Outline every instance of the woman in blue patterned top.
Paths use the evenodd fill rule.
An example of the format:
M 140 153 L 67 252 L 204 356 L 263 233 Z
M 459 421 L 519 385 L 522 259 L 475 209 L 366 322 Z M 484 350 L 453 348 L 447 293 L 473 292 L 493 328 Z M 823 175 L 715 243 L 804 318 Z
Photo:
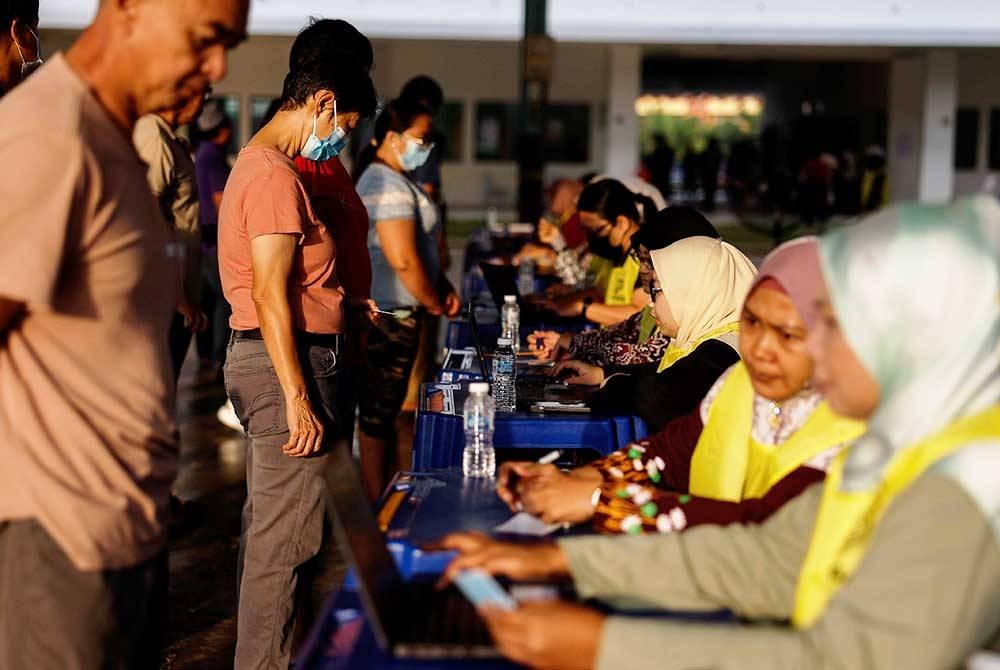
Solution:
M 408 381 L 417 354 L 422 324 L 426 316 L 457 316 L 462 302 L 443 273 L 438 243 L 443 223 L 438 207 L 407 174 L 427 161 L 432 145 L 428 139 L 432 131 L 432 111 L 419 102 L 401 99 L 389 103 L 376 121 L 373 141 L 359 160 L 357 188 L 370 218 L 368 242 L 373 274 L 372 297 L 382 309 L 393 312 L 396 318 L 383 318 L 370 335 L 367 350 L 367 382 L 359 397 L 361 461 L 364 483 L 373 500 L 380 494 L 386 480 L 386 462 L 389 447 L 396 434 L 395 426 L 407 389 Z M 397 464 L 404 467 L 410 460 L 409 447 L 397 449 Z

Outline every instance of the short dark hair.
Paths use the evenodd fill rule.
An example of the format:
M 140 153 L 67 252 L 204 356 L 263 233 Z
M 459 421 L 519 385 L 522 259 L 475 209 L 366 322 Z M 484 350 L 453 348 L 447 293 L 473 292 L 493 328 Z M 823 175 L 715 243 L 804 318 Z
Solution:
M 369 39 L 349 22 L 338 19 L 321 19 L 311 18 L 309 25 L 299 33 L 291 49 L 289 59 L 289 69 L 294 70 L 300 64 L 318 51 L 325 53 L 326 57 L 334 59 L 345 65 L 355 66 L 370 71 L 374 63 L 373 49 Z
M 400 94 L 400 99 L 407 99 L 424 102 L 435 113 L 442 107 L 444 96 L 441 86 L 433 79 L 426 75 L 418 75 L 407 82 L 403 87 Z
M 303 56 L 290 71 L 285 78 L 281 100 L 282 110 L 302 107 L 314 93 L 323 90 L 329 90 L 335 94 L 339 113 L 356 112 L 363 118 L 370 118 L 376 110 L 377 100 L 374 85 L 366 70 L 356 66 L 351 66 L 336 62 L 326 50 L 316 49 L 311 54 Z
M 5 39 L 9 34 L 9 29 L 15 19 L 34 27 L 38 25 L 39 19 L 39 0 L 2 0 L 0 3 L 0 30 L 6 31 L 0 37 Z

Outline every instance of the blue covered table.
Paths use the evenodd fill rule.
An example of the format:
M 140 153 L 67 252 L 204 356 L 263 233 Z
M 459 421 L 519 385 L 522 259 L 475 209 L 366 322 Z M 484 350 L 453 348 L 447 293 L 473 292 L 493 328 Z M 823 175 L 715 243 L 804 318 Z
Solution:
M 496 495 L 491 480 L 464 479 L 459 470 L 451 470 L 398 474 L 390 485 L 383 500 L 384 505 L 395 496 L 404 496 L 388 524 L 386 535 L 388 545 L 403 578 L 408 580 L 440 574 L 453 556 L 449 553 L 429 553 L 421 551 L 420 546 L 447 533 L 460 530 L 477 530 L 488 533 L 497 525 L 510 517 L 511 513 Z M 350 573 L 343 586 L 330 597 L 296 660 L 295 670 L 456 670 L 466 668 L 477 670 L 513 670 L 522 666 L 500 660 L 406 660 L 393 658 L 381 650 L 375 639 L 364 609 L 356 581 Z M 726 613 L 673 614 L 679 620 L 704 621 L 732 621 L 733 617 Z M 557 531 L 557 535 L 587 533 L 590 527 L 585 525 L 566 531 Z
M 495 422 L 494 443 L 499 461 L 514 459 L 521 460 L 533 459 L 557 449 L 566 451 L 558 464 L 565 466 L 579 465 L 622 448 L 631 441 L 645 436 L 645 426 L 640 420 L 630 416 L 597 418 L 588 414 L 538 413 L 518 412 L 512 415 L 497 415 Z M 460 467 L 465 442 L 461 409 L 467 394 L 467 382 L 425 384 L 422 390 L 414 437 L 412 466 L 415 471 Z M 437 391 L 445 396 L 437 412 L 429 410 L 428 398 Z

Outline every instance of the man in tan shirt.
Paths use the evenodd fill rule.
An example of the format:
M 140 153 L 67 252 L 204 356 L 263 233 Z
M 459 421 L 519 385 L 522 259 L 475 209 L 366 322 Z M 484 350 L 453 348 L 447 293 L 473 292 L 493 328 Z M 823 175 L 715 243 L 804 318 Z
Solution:
M 146 171 L 130 141 L 135 120 L 144 113 L 177 107 L 226 75 L 226 51 L 245 36 L 249 0 L 102 0 L 94 22 L 64 56 L 58 55 L 0 104 L 0 164 L 17 166 L 17 177 L 0 181 L 0 393 L 0 632 L 0 668 L 156 667 L 165 614 L 165 511 L 177 460 L 172 379 L 165 335 L 177 303 L 175 251 L 172 235 L 146 185 Z
M 152 194 L 158 201 L 164 217 L 174 230 L 183 253 L 182 293 L 170 330 L 170 352 L 176 381 L 179 375 L 193 332 L 201 332 L 207 324 L 207 317 L 200 308 L 201 286 L 201 238 L 199 222 L 199 200 L 195 167 L 190 145 L 176 133 L 177 129 L 194 121 L 200 113 L 204 103 L 204 97 L 194 96 L 179 109 L 148 114 L 138 119 L 133 134 L 133 142 L 140 158 L 148 167 L 147 178 Z

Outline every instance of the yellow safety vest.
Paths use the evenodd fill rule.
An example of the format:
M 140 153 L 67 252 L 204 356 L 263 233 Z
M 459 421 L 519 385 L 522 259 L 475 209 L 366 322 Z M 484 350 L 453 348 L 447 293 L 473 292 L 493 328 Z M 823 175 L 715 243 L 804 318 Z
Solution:
M 691 463 L 689 490 L 694 495 L 732 502 L 761 497 L 783 478 L 812 458 L 837 445 L 852 441 L 864 433 L 864 423 L 836 415 L 824 401 L 812 413 L 804 424 L 786 441 L 778 445 L 763 445 L 752 438 L 753 410 L 755 392 L 746 366 L 742 362 L 734 366 L 708 411 L 708 419 L 696 446 Z
M 684 348 L 678 347 L 671 343 L 665 352 L 657 371 L 658 373 L 662 372 L 670 367 L 679 360 L 687 356 L 703 343 L 710 339 L 715 339 L 730 333 L 738 333 L 739 329 L 739 322 L 737 321 L 720 327 L 708 333 Z
M 658 323 L 652 308 L 647 306 L 643 308 L 641 317 L 637 344 L 643 344 L 652 338 L 654 334 L 658 333 Z
M 623 306 L 632 305 L 635 285 L 639 275 L 640 265 L 630 254 L 622 265 L 618 266 L 606 259 L 595 256 L 591 259 L 590 270 L 595 274 L 595 284 L 599 291 L 604 291 L 604 303 L 610 306 Z
M 792 622 L 799 629 L 809 628 L 821 617 L 831 599 L 857 569 L 869 545 L 875 529 L 891 503 L 931 466 L 970 443 L 1000 438 L 1000 405 L 953 423 L 943 430 L 911 447 L 897 452 L 887 466 L 877 487 L 871 491 L 840 491 L 844 465 L 849 452 L 841 453 L 826 477 L 822 499 L 810 546 L 798 580 Z

